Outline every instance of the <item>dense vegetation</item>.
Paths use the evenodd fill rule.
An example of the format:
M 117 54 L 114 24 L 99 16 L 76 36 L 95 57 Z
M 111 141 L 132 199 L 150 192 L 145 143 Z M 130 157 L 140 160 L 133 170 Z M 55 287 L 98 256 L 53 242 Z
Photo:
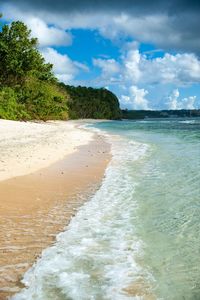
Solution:
M 52 65 L 45 63 L 44 59 L 37 49 L 37 39 L 31 38 L 31 31 L 21 22 L 13 22 L 9 25 L 4 25 L 0 34 L 0 117 L 3 118 L 18 120 L 19 119 L 41 119 L 45 120 L 50 118 L 55 119 L 59 118 L 62 119 L 67 117 L 67 108 L 65 91 L 60 89 L 52 72 Z
M 0 118 L 19 120 L 42 119 L 42 120 L 53 119 L 84 118 L 99 118 L 116 119 L 120 117 L 119 102 L 115 95 L 104 89 L 94 89 L 90 88 L 66 86 L 58 82 L 52 71 L 52 65 L 45 63 L 44 59 L 37 48 L 37 39 L 31 37 L 31 33 L 24 23 L 17 21 L 10 24 L 2 26 L 0 33 Z
M 117 97 L 111 92 L 107 90 L 102 88 L 98 89 L 84 87 L 78 86 L 80 87 L 75 87 L 67 85 L 63 85 L 65 89 L 69 95 L 68 108 L 69 106 L 69 117 L 73 119 L 85 118 L 102 119 L 100 118 L 107 119 L 119 119 L 121 115 L 121 112 L 119 107 L 119 103 Z

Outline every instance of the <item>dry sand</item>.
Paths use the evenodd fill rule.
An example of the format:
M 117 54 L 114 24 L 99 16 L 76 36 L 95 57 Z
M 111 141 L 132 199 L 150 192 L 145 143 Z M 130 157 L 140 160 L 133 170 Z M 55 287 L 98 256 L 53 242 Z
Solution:
M 41 253 L 41 251 L 53 242 L 57 233 L 63 230 L 80 205 L 94 193 L 100 184 L 106 167 L 110 157 L 110 147 L 105 141 L 103 137 L 78 128 L 76 122 L 60 122 L 44 124 L 30 123 L 23 123 L 0 120 L 0 151 L 1 155 L 0 190 L 0 300 L 4 299 L 21 289 L 20 281 L 24 273 Z
M 86 144 L 93 139 L 93 133 L 76 128 L 77 122 L 70 121 L 66 122 L 57 121 L 44 123 L 22 122 L 4 120 L 0 120 L 0 181 L 17 176 L 28 174 L 48 166 L 53 163 L 61 159 L 68 154 L 72 153 L 76 150 L 78 146 Z

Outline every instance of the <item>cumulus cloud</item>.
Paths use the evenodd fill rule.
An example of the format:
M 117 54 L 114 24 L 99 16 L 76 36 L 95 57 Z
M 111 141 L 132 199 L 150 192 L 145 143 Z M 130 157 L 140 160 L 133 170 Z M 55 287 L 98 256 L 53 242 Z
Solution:
M 119 84 L 117 83 L 121 82 L 121 67 L 119 62 L 118 62 L 114 59 L 103 59 L 99 58 L 97 59 L 93 59 L 93 65 L 101 70 L 101 75 L 95 80 L 98 86 L 104 86 L 108 84 L 109 82 L 112 85 Z
M 33 36 L 38 38 L 39 44 L 41 47 L 50 46 L 67 46 L 71 44 L 72 42 L 71 34 L 66 32 L 62 29 L 58 28 L 54 26 L 48 26 L 44 21 L 40 19 L 35 17 L 30 17 L 32 18 L 24 18 L 25 23 L 26 23 L 31 30 Z
M 175 110 L 178 109 L 179 103 L 178 104 L 178 100 L 180 93 L 179 95 L 179 90 L 177 89 L 175 89 L 169 97 L 169 100 L 167 104 L 168 104 L 169 109 Z
M 98 67 L 101 68 L 103 75 L 103 76 L 108 77 L 112 76 L 120 72 L 120 64 L 114 59 L 103 59 L 99 58 L 97 59 L 93 59 L 93 64 Z
M 65 54 L 60 54 L 59 52 L 52 48 L 43 48 L 41 52 L 45 59 L 45 61 L 53 64 L 53 71 L 54 71 L 57 78 L 61 81 L 65 83 L 70 84 L 72 83 L 75 77 L 79 72 L 81 70 L 87 71 L 88 70 L 87 66 L 75 61 L 73 61 Z
M 70 33 L 65 31 L 66 30 L 55 25 L 50 24 L 52 25 L 47 24 L 44 20 L 35 16 L 30 13 L 25 14 L 21 12 L 16 8 L 12 8 L 14 9 L 8 9 L 6 12 L 6 17 L 9 19 L 15 19 L 23 21 L 31 30 L 31 32 L 32 36 L 38 38 L 39 44 L 40 47 L 55 46 L 68 46 L 72 44 L 72 37 Z
M 122 95 L 121 100 L 121 105 L 130 109 L 139 109 L 146 110 L 150 109 L 149 106 L 149 102 L 146 98 L 146 95 L 148 95 L 148 91 L 144 89 L 140 89 L 136 86 L 131 86 L 129 89 L 129 95 Z
M 38 37 L 42 47 L 41 51 L 48 61 L 54 63 L 54 69 L 58 78 L 67 83 L 72 82 L 81 71 L 88 71 L 88 67 L 79 62 L 73 61 L 67 56 L 59 53 L 50 47 L 71 45 L 72 39 L 69 30 L 79 28 L 83 29 L 98 30 L 105 37 L 120 42 L 120 46 L 128 40 L 136 40 L 140 42 L 150 43 L 163 49 L 182 50 L 175 54 L 166 53 L 161 57 L 152 58 L 140 52 L 137 43 L 131 43 L 123 49 L 121 55 L 118 59 L 108 58 L 93 58 L 93 66 L 101 69 L 101 76 L 90 80 L 89 84 L 102 86 L 109 85 L 112 90 L 117 89 L 118 96 L 131 107 L 138 108 L 151 108 L 150 101 L 146 98 L 151 98 L 151 86 L 155 87 L 171 85 L 175 87 L 189 86 L 200 83 L 200 37 L 199 33 L 200 23 L 200 1 L 189 1 L 171 0 L 167 1 L 131 0 L 117 1 L 107 0 L 98 1 L 88 0 L 84 1 L 60 0 L 56 1 L 50 0 L 17 0 L 2 0 L 2 10 L 6 18 L 23 20 L 33 30 L 33 35 Z M 168 98 L 171 107 L 193 107 L 196 100 L 195 95 L 181 100 L 177 91 Z
M 152 58 L 150 59 L 145 55 L 140 53 L 138 49 L 137 50 L 134 45 L 134 49 L 129 49 L 125 52 L 121 58 L 121 62 L 119 63 L 114 60 L 110 59 L 106 59 L 94 60 L 95 65 L 102 69 L 103 76 L 107 73 L 110 77 L 110 79 L 113 75 L 117 76 L 117 71 L 121 77 L 121 81 L 127 83 L 136 85 L 139 84 L 151 85 L 162 84 L 173 84 L 177 86 L 181 86 L 190 85 L 194 83 L 200 83 L 200 61 L 196 55 L 192 54 L 174 54 L 174 55 L 166 53 L 163 57 Z
M 168 103 L 167 101 L 168 107 L 168 108 L 173 110 L 188 109 L 195 109 L 195 106 L 196 96 L 192 96 L 186 97 L 182 99 L 178 98 L 180 97 L 180 94 L 178 89 L 174 89 L 172 93 L 168 98 Z
M 176 54 L 174 55 L 166 53 L 163 57 L 149 59 L 144 55 L 139 53 L 139 50 L 135 49 L 133 50 L 129 50 L 127 54 L 124 58 L 125 74 L 136 83 L 141 82 L 149 84 L 164 83 L 162 84 L 173 83 L 179 86 L 183 85 L 187 85 L 193 83 L 200 83 L 200 60 L 193 54 Z
M 200 1 L 182 1 L 178 0 L 160 1 L 149 1 L 145 0 L 141 1 L 124 0 L 124 1 L 119 0 L 114 2 L 110 0 L 99 1 L 89 0 L 84 1 L 80 0 L 75 3 L 71 0 L 66 1 L 62 0 L 54 1 L 48 0 L 38 1 L 40 0 L 31 1 L 19 0 L 16 5 L 16 1 L 12 0 L 3 0 L 5 13 L 12 12 L 17 6 L 22 13 L 28 13 L 34 15 L 39 15 L 48 23 L 53 23 L 58 26 L 62 26 L 64 29 L 73 28 L 83 28 L 98 29 L 104 35 L 110 38 L 115 38 L 121 36 L 126 36 L 134 38 L 142 42 L 150 42 L 155 44 L 160 47 L 167 49 L 175 49 L 200 53 L 200 39 L 199 34 L 200 20 L 199 16 L 200 12 Z
M 125 78 L 130 79 L 135 83 L 139 82 L 142 76 L 142 70 L 140 66 L 142 57 L 138 49 L 133 49 L 135 50 L 129 50 L 125 57 L 123 57 L 122 63 L 124 71 Z
M 195 104 L 197 100 L 197 96 L 188 96 L 190 97 L 183 98 L 182 102 L 183 104 L 182 108 L 189 109 L 193 109 L 197 108 L 195 106 Z
M 155 91 L 157 86 L 161 90 L 161 86 L 166 87 L 162 92 L 167 93 L 167 86 L 184 87 L 200 83 L 200 61 L 196 55 L 192 54 L 174 54 L 174 55 L 166 53 L 163 57 L 149 58 L 145 55 L 140 53 L 136 43 L 132 44 L 128 44 L 124 49 L 120 62 L 110 59 L 106 59 L 94 60 L 94 64 L 101 69 L 102 73 L 98 80 L 99 85 L 103 85 L 108 84 L 112 87 L 117 88 L 120 100 L 123 106 L 136 109 L 146 109 L 155 107 L 152 102 L 147 99 L 148 90 Z M 193 96 L 179 100 L 179 92 L 176 88 L 168 100 L 168 107 L 172 109 L 193 108 L 197 97 Z M 156 100 L 158 106 L 163 107 L 163 101 L 159 100 Z

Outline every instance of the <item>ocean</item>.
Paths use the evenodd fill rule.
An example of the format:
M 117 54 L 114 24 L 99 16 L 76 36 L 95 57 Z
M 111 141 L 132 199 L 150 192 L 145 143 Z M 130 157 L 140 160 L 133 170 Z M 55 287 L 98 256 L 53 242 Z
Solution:
M 36 263 L 25 275 L 23 281 L 27 287 L 11 299 L 16 300 L 128 300 L 133 299 L 156 300 L 200 300 L 200 119 L 152 119 L 133 121 L 116 121 L 102 122 L 86 126 L 92 130 L 103 133 L 112 146 L 112 159 L 107 169 L 101 186 L 94 196 L 83 205 L 64 232 L 60 233 L 55 244 L 51 247 L 43 251 L 42 257 Z

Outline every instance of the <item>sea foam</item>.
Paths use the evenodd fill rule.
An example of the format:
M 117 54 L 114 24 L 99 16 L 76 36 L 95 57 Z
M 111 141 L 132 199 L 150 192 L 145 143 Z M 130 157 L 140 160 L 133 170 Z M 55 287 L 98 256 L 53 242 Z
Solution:
M 137 236 L 134 225 L 134 221 L 137 217 L 137 201 L 134 200 L 134 189 L 138 182 L 133 182 L 131 175 L 128 170 L 127 166 L 143 158 L 148 150 L 148 145 L 136 142 L 131 142 L 118 136 L 108 136 L 112 145 L 112 159 L 106 171 L 101 187 L 92 198 L 82 206 L 65 231 L 59 234 L 55 243 L 53 246 L 43 251 L 42 256 L 28 272 L 24 275 L 23 282 L 26 287 L 19 293 L 12 297 L 12 300 L 60 300 L 64 299 L 83 300 L 95 299 L 93 300 L 111 299 L 115 300 L 144 299 L 141 297 L 130 295 L 126 292 L 126 288 L 133 284 L 138 278 L 152 276 L 138 264 L 136 258 L 142 256 L 143 250 L 143 243 Z

